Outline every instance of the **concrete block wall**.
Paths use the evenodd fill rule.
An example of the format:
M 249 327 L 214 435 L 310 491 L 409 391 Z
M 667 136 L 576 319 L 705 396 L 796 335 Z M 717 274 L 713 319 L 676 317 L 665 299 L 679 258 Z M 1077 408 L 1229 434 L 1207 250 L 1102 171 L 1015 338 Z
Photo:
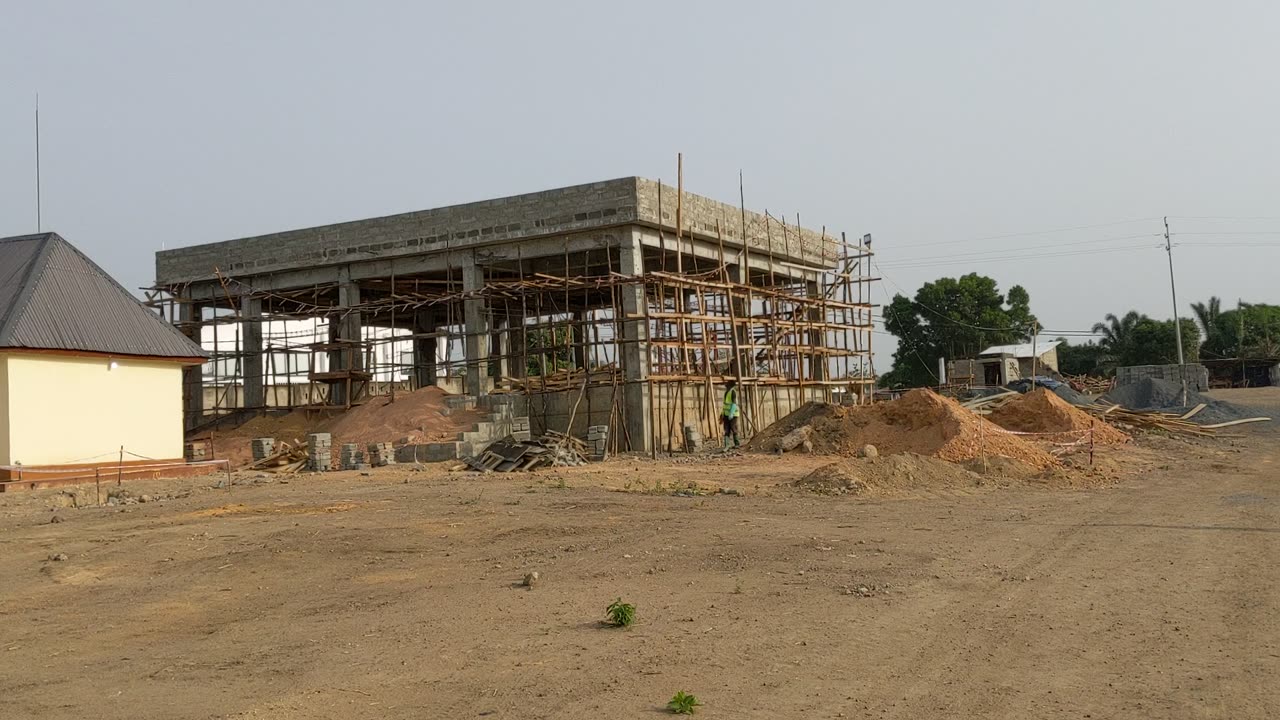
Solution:
M 676 189 L 662 186 L 663 213 L 658 213 L 658 182 L 636 177 L 629 177 L 458 205 L 160 251 L 156 256 L 156 281 L 162 285 L 213 279 L 213 267 L 238 277 L 289 270 L 443 252 L 489 245 L 511 245 L 537 237 L 571 234 L 627 224 L 647 224 L 675 230 Z M 791 217 L 785 237 L 780 222 L 770 221 L 767 234 L 764 214 L 748 211 L 746 239 L 750 247 L 765 253 L 771 235 L 774 256 L 814 265 L 835 265 L 838 236 L 807 229 L 797 230 Z M 737 248 L 743 244 L 742 211 L 738 206 L 686 192 L 684 196 L 685 223 L 696 235 L 715 242 L 716 221 L 721 222 L 726 247 Z
M 821 386 L 810 386 L 801 391 L 799 387 L 781 387 L 776 389 L 777 401 L 775 406 L 773 388 L 757 390 L 756 401 L 746 408 L 757 431 L 775 422 L 810 401 L 824 401 Z M 714 447 L 719 444 L 722 434 L 719 417 L 722 407 L 724 385 L 713 385 L 709 416 L 705 400 L 706 384 L 687 384 L 683 391 L 684 424 L 697 426 L 705 445 Z M 681 424 L 681 403 L 678 386 L 674 384 L 660 384 L 655 386 L 655 398 L 659 451 L 667 451 L 669 437 L 671 450 L 680 451 L 685 431 Z M 739 419 L 739 432 L 744 441 L 752 435 L 752 426 L 744 419 Z
M 156 259 L 157 282 L 163 284 L 209 279 L 215 266 L 232 275 L 247 275 L 294 268 L 436 252 L 494 243 L 511 242 L 551 234 L 567 233 L 635 221 L 636 178 L 622 178 L 600 182 L 319 227 L 294 230 L 157 252 Z
M 585 437 L 588 427 L 598 425 L 608 425 L 612 414 L 612 403 L 615 397 L 613 388 L 601 386 L 589 388 L 578 405 L 577 412 L 572 412 L 581 390 L 570 390 L 552 393 L 540 393 L 523 398 L 526 411 L 520 414 L 529 416 L 531 432 L 535 438 L 550 430 L 567 433 L 577 437 Z M 622 404 L 622 394 L 620 390 L 617 394 L 617 403 Z M 571 414 L 573 418 L 572 427 L 568 427 Z M 622 430 L 615 428 L 618 433 Z
M 1176 364 L 1132 366 L 1116 368 L 1116 385 L 1122 385 L 1134 383 L 1146 378 L 1161 379 L 1181 383 L 1180 371 L 1185 368 L 1188 387 L 1197 391 L 1204 391 L 1209 389 L 1209 375 L 1206 367 L 1197 363 L 1193 363 L 1182 366 Z
M 820 231 L 796 228 L 794 215 L 787 219 L 787 233 L 785 237 L 775 212 L 766 229 L 766 215 L 748 210 L 746 214 L 746 241 L 749 249 L 767 254 L 771 238 L 774 257 L 787 257 L 816 266 L 834 266 L 838 255 L 838 232 L 824 237 Z M 696 235 L 716 240 L 716 223 L 719 222 L 726 248 L 737 248 L 743 246 L 742 211 L 740 206 L 693 194 L 685 191 L 682 211 L 685 226 Z M 636 177 L 636 216 L 639 222 L 675 228 L 678 189 L 661 184 L 661 215 L 659 215 L 659 182 Z

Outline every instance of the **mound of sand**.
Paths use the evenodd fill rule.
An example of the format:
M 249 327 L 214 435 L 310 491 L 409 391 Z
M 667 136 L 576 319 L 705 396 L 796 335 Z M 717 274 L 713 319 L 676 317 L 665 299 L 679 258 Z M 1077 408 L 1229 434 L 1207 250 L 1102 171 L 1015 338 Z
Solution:
M 897 400 L 865 406 L 844 407 L 820 403 L 812 403 L 802 407 L 763 431 L 750 442 L 749 448 L 770 452 L 778 448 L 778 441 L 789 432 L 806 424 L 812 427 L 811 440 L 815 453 L 854 456 L 859 448 L 868 444 L 875 445 L 882 455 L 909 453 L 934 457 L 953 462 L 962 462 L 986 455 L 1009 457 L 1036 468 L 1046 468 L 1058 464 L 1052 456 L 1020 438 L 1004 433 L 994 424 L 962 407 L 953 400 L 942 397 L 927 389 L 918 389 L 908 393 Z
M 821 495 L 873 494 L 920 488 L 971 487 L 982 482 L 979 475 L 953 463 L 912 453 L 904 453 L 882 458 L 869 458 L 854 460 L 844 460 L 819 467 L 794 483 L 797 488 Z
M 1038 388 L 992 411 L 987 419 L 1010 431 L 1036 433 L 1062 433 L 1043 438 L 1058 442 L 1071 442 L 1082 438 L 1081 434 L 1093 427 L 1094 444 L 1117 444 L 1130 441 L 1130 437 L 1103 421 L 1096 421 L 1087 413 L 1077 408 L 1053 392 L 1043 388 Z

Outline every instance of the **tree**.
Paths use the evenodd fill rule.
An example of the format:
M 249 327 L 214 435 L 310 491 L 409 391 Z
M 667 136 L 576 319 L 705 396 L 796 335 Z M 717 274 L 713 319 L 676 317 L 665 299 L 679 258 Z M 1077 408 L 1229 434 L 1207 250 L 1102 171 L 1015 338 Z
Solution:
M 1099 344 L 1113 360 L 1127 353 L 1132 342 L 1133 329 L 1141 320 L 1150 319 L 1136 311 L 1130 311 L 1121 318 L 1117 318 L 1114 314 L 1108 314 L 1104 317 L 1105 322 L 1095 324 L 1092 329 L 1093 333 L 1103 335 Z
M 1030 311 L 1030 296 L 1022 286 L 1011 286 L 1006 297 L 999 292 L 995 280 L 972 272 L 959 278 L 942 278 L 923 285 L 913 299 L 897 294 L 885 310 L 885 328 L 898 338 L 899 344 L 895 352 L 893 369 L 881 377 L 882 386 L 924 386 L 936 383 L 935 367 L 939 357 L 952 359 L 974 357 L 988 346 L 1028 341 L 1035 318 Z
M 1106 322 L 1094 324 L 1093 331 L 1103 336 L 1098 343 L 1105 354 L 1103 361 L 1110 366 L 1123 366 L 1177 363 L 1177 343 L 1175 327 L 1172 320 L 1159 321 L 1131 310 L 1121 318 L 1109 313 L 1105 318 Z M 1185 362 L 1198 361 L 1200 332 L 1194 320 L 1180 319 Z
M 1077 345 L 1072 345 L 1065 337 L 1057 339 L 1061 343 L 1057 349 L 1059 371 L 1066 375 L 1086 375 L 1103 376 L 1107 352 L 1103 346 L 1092 341 Z
M 1198 323 L 1205 343 L 1213 344 L 1219 329 L 1217 323 L 1221 313 L 1221 301 L 1217 296 L 1212 296 L 1207 303 L 1193 303 L 1191 307 Z
M 1122 365 L 1174 364 L 1178 362 L 1177 341 L 1176 329 L 1172 320 L 1159 321 L 1144 317 L 1133 329 L 1132 340 L 1128 355 L 1123 357 Z M 1180 318 L 1184 362 L 1191 363 L 1197 362 L 1199 357 L 1200 333 L 1195 322 L 1187 318 Z
M 1240 302 L 1238 308 L 1222 312 L 1215 318 L 1215 331 L 1207 337 L 1202 352 L 1207 356 L 1217 358 L 1276 358 L 1280 343 L 1280 306 L 1261 304 L 1251 304 Z

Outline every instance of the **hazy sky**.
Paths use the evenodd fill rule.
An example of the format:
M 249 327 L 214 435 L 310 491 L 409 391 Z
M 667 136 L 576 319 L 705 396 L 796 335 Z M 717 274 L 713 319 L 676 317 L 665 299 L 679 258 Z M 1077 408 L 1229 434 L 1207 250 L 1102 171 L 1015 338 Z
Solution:
M 1034 312 L 1052 329 L 1086 329 L 1106 313 L 1135 308 L 1161 318 L 1171 315 L 1160 215 L 1172 216 L 1181 305 L 1210 296 L 1280 303 L 1274 276 L 1280 261 L 1280 42 L 1280 4 L 1269 2 L 745 2 L 350 2 L 0 2 L 0 236 L 35 231 L 32 104 L 39 90 L 42 115 L 45 228 L 62 233 L 130 288 L 151 284 L 156 249 L 444 205 L 627 175 L 674 180 L 676 151 L 684 151 L 686 188 L 721 200 L 736 201 L 738 169 L 745 171 L 747 204 L 853 234 L 873 233 L 889 294 L 941 276 L 976 271 L 1029 288 Z

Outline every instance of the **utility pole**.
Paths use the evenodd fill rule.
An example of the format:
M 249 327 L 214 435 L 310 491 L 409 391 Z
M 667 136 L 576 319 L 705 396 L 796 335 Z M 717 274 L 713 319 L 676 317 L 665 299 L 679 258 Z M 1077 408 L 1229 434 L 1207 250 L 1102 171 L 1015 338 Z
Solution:
M 1182 402 L 1185 407 L 1187 403 L 1187 386 L 1185 364 L 1180 323 L 1176 293 L 1176 287 L 1172 254 L 1172 249 L 1167 215 L 1164 219 L 1166 247 L 1169 264 L 1172 300 L 1174 308 L 1173 318 L 1177 348 L 1177 356 L 1182 388 Z
M 35 99 L 35 155 L 37 222 L 37 233 L 42 232 L 41 195 L 41 174 L 40 151 L 40 134 L 39 115 L 38 92 Z

